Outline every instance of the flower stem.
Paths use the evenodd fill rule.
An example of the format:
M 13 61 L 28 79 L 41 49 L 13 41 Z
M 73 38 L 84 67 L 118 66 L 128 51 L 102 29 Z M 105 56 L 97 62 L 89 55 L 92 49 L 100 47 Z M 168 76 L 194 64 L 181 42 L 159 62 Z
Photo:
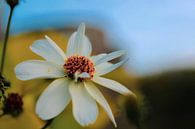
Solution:
M 4 62 L 5 62 L 6 50 L 9 36 L 10 26 L 11 21 L 14 9 L 15 6 L 10 8 L 11 9 L 10 12 L 8 20 L 8 23 L 6 29 L 5 37 L 3 45 L 2 53 L 1 60 L 0 73 L 3 74 Z
M 52 123 L 53 119 L 49 120 L 47 122 L 41 129 L 46 129 L 48 127 L 50 127 L 48 126 Z

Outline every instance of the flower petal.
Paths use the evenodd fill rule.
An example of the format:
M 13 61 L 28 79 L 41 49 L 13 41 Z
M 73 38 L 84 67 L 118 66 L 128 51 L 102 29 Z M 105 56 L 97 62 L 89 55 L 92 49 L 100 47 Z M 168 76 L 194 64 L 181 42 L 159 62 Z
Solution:
M 110 107 L 106 100 L 100 91 L 93 83 L 89 82 L 88 82 L 84 84 L 86 85 L 85 86 L 89 94 L 101 105 L 108 115 L 110 119 L 113 123 L 115 126 L 116 128 L 117 126 L 115 120 Z
M 90 124 L 94 123 L 97 118 L 98 112 L 98 108 L 96 103 L 94 99 L 89 95 L 84 86 L 83 83 L 78 83 L 72 82 L 70 85 L 69 90 L 72 98 L 73 108 L 73 113 L 74 117 L 78 123 L 82 125 L 82 126 L 86 126 Z
M 117 51 L 110 53 L 105 56 L 104 56 L 95 62 L 95 66 L 100 64 L 111 60 L 119 57 L 125 54 L 127 52 L 123 50 L 119 50 L 121 51 Z
M 28 60 L 30 61 L 25 61 L 19 64 L 15 67 L 15 73 L 17 78 L 21 80 L 28 80 L 40 78 L 57 78 L 65 76 L 64 70 L 63 67 L 62 67 L 51 62 L 44 61 L 38 60 Z
M 108 79 L 101 77 L 94 77 L 92 80 L 96 83 L 101 85 L 105 87 L 115 91 L 122 94 L 126 95 L 129 94 L 133 94 L 131 91 L 121 84 L 113 80 Z
M 76 78 L 80 78 L 78 77 L 83 78 L 90 78 L 90 75 L 86 72 L 82 72 L 84 73 L 78 74 Z
M 95 75 L 93 76 L 97 76 L 101 73 L 105 71 L 105 69 L 107 69 L 113 66 L 113 64 L 109 62 L 104 62 L 106 63 L 102 63 L 96 66 L 95 67 Z
M 90 75 L 86 72 L 81 73 L 77 72 L 74 74 L 75 79 L 74 77 L 74 81 L 77 82 L 79 78 L 90 78 Z
M 63 78 L 53 81 L 48 87 L 47 87 L 39 98 L 36 105 L 36 112 L 41 119 L 44 120 L 48 120 L 55 117 L 61 113 L 65 108 L 67 106 L 71 99 L 68 88 L 69 82 L 67 79 Z
M 48 36 L 45 36 L 46 39 L 39 40 L 35 41 L 35 43 L 30 46 L 30 49 L 35 53 L 39 55 L 48 61 L 50 61 L 54 63 L 60 64 L 64 64 L 64 62 L 66 58 L 66 57 L 63 51 L 57 46 L 55 42 L 51 40 Z
M 91 55 L 91 60 L 92 60 L 94 64 L 100 59 L 107 55 L 106 53 L 103 53 L 98 55 L 92 56 Z
M 116 69 L 122 65 L 129 60 L 127 59 L 124 60 L 119 62 L 115 64 L 107 63 L 103 63 L 96 66 L 95 67 L 96 71 L 95 76 L 99 76 L 104 75 L 110 72 L 111 72 Z
M 78 30 L 72 34 L 69 40 L 67 48 L 67 56 L 75 55 L 79 54 L 78 55 L 88 56 L 86 57 L 90 56 L 92 49 L 92 48 L 91 44 L 89 40 L 85 35 L 85 24 L 83 23 L 82 22 L 79 26 Z

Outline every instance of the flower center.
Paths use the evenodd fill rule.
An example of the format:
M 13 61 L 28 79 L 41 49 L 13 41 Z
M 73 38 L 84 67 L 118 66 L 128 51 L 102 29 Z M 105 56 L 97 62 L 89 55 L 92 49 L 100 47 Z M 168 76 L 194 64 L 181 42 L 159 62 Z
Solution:
M 64 65 L 64 68 L 69 78 L 70 77 L 71 79 L 75 79 L 75 74 L 79 74 L 84 73 L 84 72 L 89 74 L 90 76 L 90 78 L 92 78 L 94 74 L 95 70 L 93 62 L 89 59 L 84 56 L 79 56 L 75 55 L 77 56 L 72 56 L 67 59 Z M 81 77 L 80 77 L 77 79 L 81 81 L 85 79 Z

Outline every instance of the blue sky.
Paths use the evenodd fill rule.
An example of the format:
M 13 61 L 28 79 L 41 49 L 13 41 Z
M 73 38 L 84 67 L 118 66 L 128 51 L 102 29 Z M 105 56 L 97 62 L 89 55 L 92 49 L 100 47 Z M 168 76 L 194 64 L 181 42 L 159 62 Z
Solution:
M 76 26 L 81 22 L 85 22 L 89 26 L 98 27 L 105 31 L 107 38 L 112 41 L 109 43 L 121 49 L 125 49 L 129 51 L 128 55 L 130 60 L 127 66 L 132 71 L 137 74 L 146 74 L 174 68 L 186 68 L 190 67 L 195 68 L 195 0 L 92 0 L 26 0 L 23 2 L 16 8 L 13 19 L 11 32 L 14 34 L 43 29 L 54 28 L 63 28 L 66 26 Z M 5 9 L 4 22 L 8 13 L 8 7 L 1 5 L 0 8 L 1 10 Z

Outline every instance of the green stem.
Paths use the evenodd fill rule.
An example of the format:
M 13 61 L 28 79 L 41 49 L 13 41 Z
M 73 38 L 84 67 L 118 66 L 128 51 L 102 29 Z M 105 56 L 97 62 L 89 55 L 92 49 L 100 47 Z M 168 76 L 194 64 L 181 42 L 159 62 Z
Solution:
M 9 36 L 10 26 L 11 21 L 14 9 L 14 7 L 11 7 L 10 14 L 9 13 L 8 23 L 6 28 L 5 39 L 4 40 L 2 53 L 1 60 L 0 74 L 2 75 L 3 73 L 4 64 L 5 60 L 6 52 L 7 45 Z
M 46 129 L 48 127 L 50 127 L 48 126 L 52 123 L 53 119 L 49 120 L 47 122 L 41 129 Z

